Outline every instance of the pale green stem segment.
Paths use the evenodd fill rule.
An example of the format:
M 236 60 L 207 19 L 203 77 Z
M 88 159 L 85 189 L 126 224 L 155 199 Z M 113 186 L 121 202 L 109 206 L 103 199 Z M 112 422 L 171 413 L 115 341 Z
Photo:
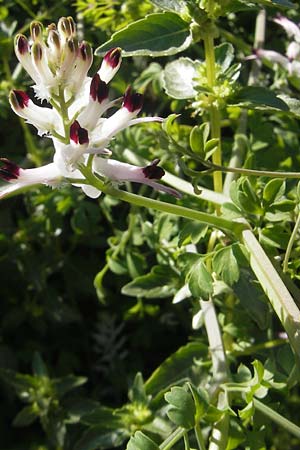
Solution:
M 256 409 L 260 411 L 263 414 L 292 434 L 298 438 L 300 438 L 300 427 L 290 421 L 257 399 L 253 398 L 253 402 Z
M 232 153 L 229 163 L 229 167 L 237 167 L 242 165 L 243 159 L 246 152 L 246 142 L 244 136 L 247 128 L 248 110 L 242 110 L 240 115 L 238 129 L 235 135 Z M 255 49 L 262 48 L 265 40 L 266 20 L 266 11 L 262 9 L 258 12 L 256 20 L 254 42 L 253 46 Z M 261 65 L 261 61 L 257 60 L 253 60 L 249 76 L 248 83 L 249 86 L 255 85 L 258 78 Z M 230 185 L 237 174 L 233 172 L 227 172 L 224 182 L 224 187 L 223 191 L 225 195 L 229 195 Z
M 206 448 L 204 440 L 201 429 L 199 424 L 196 424 L 194 428 L 194 430 L 197 442 L 199 449 L 200 450 L 206 450 Z
M 184 435 L 184 443 L 185 447 L 184 450 L 191 450 L 190 447 L 188 436 L 187 431 Z
M 218 145 L 217 149 L 213 154 L 212 159 L 214 164 L 220 165 L 222 164 L 221 147 L 221 124 L 220 113 L 218 107 L 214 103 L 215 100 L 213 94 L 210 99 L 211 103 L 210 108 L 211 138 L 218 138 Z M 205 58 L 206 64 L 207 78 L 208 86 L 213 89 L 215 87 L 216 79 L 216 68 L 214 46 L 214 40 L 212 32 L 205 34 L 204 41 Z M 222 192 L 222 173 L 218 171 L 213 173 L 214 189 L 217 192 Z
M 300 224 L 300 211 L 299 213 L 296 222 L 289 240 L 285 255 L 283 263 L 283 271 L 284 273 L 288 271 L 288 264 L 289 260 L 293 245 L 296 239 Z
M 200 300 L 200 305 L 203 312 L 204 321 L 208 338 L 209 346 L 212 362 L 213 382 L 211 395 L 218 394 L 218 408 L 222 409 L 226 407 L 228 402 L 227 393 L 223 392 L 224 391 L 218 392 L 221 384 L 228 381 L 229 377 L 229 371 L 221 332 L 215 308 L 211 298 L 207 301 Z M 213 427 L 210 439 L 209 450 L 224 450 L 227 445 L 229 426 L 229 416 L 225 413 L 223 416 Z
M 117 189 L 108 184 L 105 183 L 98 178 L 85 166 L 81 165 L 79 168 L 83 174 L 90 183 L 92 185 L 104 193 L 131 204 L 172 214 L 201 222 L 238 235 L 244 230 L 249 227 L 247 223 L 236 222 L 228 220 L 185 207 L 164 202 L 144 197 Z
M 269 259 L 254 235 L 251 230 L 244 230 L 242 233 L 242 240 L 250 255 L 250 265 L 265 292 L 269 299 L 289 338 L 290 344 L 295 354 L 297 363 L 300 364 L 300 312 L 289 292 Z
M 184 428 L 178 427 L 178 428 L 174 430 L 174 431 L 159 447 L 160 450 L 168 450 L 172 448 L 176 442 L 182 438 L 185 435 L 186 431 Z

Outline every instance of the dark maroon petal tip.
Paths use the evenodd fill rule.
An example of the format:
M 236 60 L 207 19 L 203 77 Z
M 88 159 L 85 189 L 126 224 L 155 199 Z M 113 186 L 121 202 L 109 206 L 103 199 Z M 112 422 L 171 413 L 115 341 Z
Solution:
M 70 128 L 70 138 L 74 143 L 79 144 L 81 145 L 86 144 L 89 142 L 88 133 L 88 131 L 80 126 L 79 122 L 77 120 L 73 122 Z
M 101 104 L 104 100 L 108 98 L 108 91 L 109 91 L 107 83 L 106 83 L 100 79 L 100 77 L 98 73 L 96 73 L 92 79 L 90 87 L 90 95 L 94 101 L 98 101 Z
M 21 55 L 23 55 L 29 52 L 29 44 L 27 38 L 23 35 L 17 35 L 16 38 L 16 44 L 18 51 Z
M 12 92 L 13 100 L 15 100 L 16 106 L 17 107 L 24 109 L 24 108 L 29 106 L 28 105 L 30 99 L 28 95 L 23 91 L 19 90 L 13 90 Z
M 1 162 L 0 169 L 0 179 L 7 181 L 15 180 L 19 177 L 20 167 L 15 163 L 6 158 L 0 158 L 0 164 Z
M 165 175 L 165 171 L 160 167 L 158 165 L 160 161 L 159 159 L 156 159 L 152 161 L 151 164 L 143 168 L 142 170 L 146 178 L 151 179 L 159 180 L 160 179 Z
M 91 59 L 92 55 L 92 51 L 91 47 L 88 43 L 83 41 L 83 42 L 80 43 L 79 48 L 79 54 L 83 61 L 85 61 L 89 59 Z
M 123 106 L 124 107 L 130 112 L 140 111 L 143 105 L 143 95 L 139 93 L 131 93 L 131 87 L 129 86 L 126 91 L 124 95 Z
M 120 61 L 121 57 L 121 48 L 117 47 L 115 48 L 113 48 L 110 50 L 105 54 L 104 59 L 106 62 L 108 64 L 113 68 L 117 67 Z

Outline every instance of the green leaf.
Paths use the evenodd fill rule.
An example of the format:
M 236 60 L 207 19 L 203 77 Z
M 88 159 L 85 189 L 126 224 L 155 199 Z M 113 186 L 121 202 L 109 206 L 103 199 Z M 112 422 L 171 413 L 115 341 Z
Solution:
M 178 240 L 178 246 L 181 247 L 182 245 L 186 245 L 191 242 L 196 245 L 206 234 L 208 229 L 208 226 L 203 224 L 198 223 L 195 221 L 189 221 L 183 228 L 179 233 Z
M 278 109 L 284 111 L 288 111 L 289 109 L 288 105 L 271 90 L 263 87 L 248 86 L 240 89 L 234 98 L 232 98 L 230 104 L 245 107 L 251 109 Z
M 195 419 L 196 423 L 198 423 L 206 413 L 209 405 L 209 397 L 206 391 L 202 388 L 201 387 L 197 388 L 193 385 L 191 383 L 187 383 L 188 386 L 192 394 L 194 402 L 196 408 Z
M 121 418 L 114 414 L 115 409 L 104 406 L 98 406 L 88 413 L 83 415 L 81 418 L 81 422 L 87 425 L 92 426 L 97 426 L 98 431 L 102 430 L 111 430 L 109 431 L 115 430 L 121 428 L 122 423 Z
M 138 431 L 133 435 L 135 436 L 132 436 L 127 445 L 126 450 L 159 450 L 159 446 L 152 440 L 150 438 L 140 431 Z
M 222 43 L 222 44 L 216 47 L 215 49 L 215 53 L 216 63 L 220 65 L 223 73 L 229 68 L 234 58 L 234 49 L 232 44 L 228 43 Z
M 170 385 L 175 383 L 188 375 L 188 374 L 192 369 L 195 359 L 207 356 L 207 347 L 203 344 L 195 342 L 192 342 L 180 348 L 163 362 L 152 374 L 145 383 L 146 392 L 149 394 L 155 395 L 159 392 L 166 389 Z
M 186 2 L 182 0 L 150 0 L 152 4 L 164 10 L 168 11 L 172 11 L 178 13 L 178 14 L 185 13 L 186 9 Z
M 164 87 L 167 94 L 172 97 L 178 99 L 185 99 L 194 98 L 197 94 L 197 90 L 194 88 L 198 85 L 196 79 L 199 75 L 198 71 L 200 63 L 196 61 L 192 61 L 190 58 L 184 57 L 183 57 L 171 62 L 166 65 L 163 73 Z
M 63 396 L 68 392 L 86 383 L 88 378 L 84 377 L 78 377 L 74 375 L 70 374 L 62 378 L 52 380 L 53 385 L 55 388 L 59 398 Z
M 161 56 L 172 55 L 184 50 L 192 43 L 192 38 L 189 26 L 180 16 L 172 12 L 164 12 L 151 14 L 142 19 L 132 23 L 125 28 L 113 34 L 110 40 L 96 49 L 95 54 L 102 55 L 113 47 L 121 47 L 123 51 L 124 56 L 142 55 L 155 56 Z
M 140 372 L 136 374 L 133 384 L 130 390 L 129 391 L 128 396 L 131 402 L 135 403 L 144 404 L 148 404 L 149 402 L 149 398 L 146 393 L 144 382 L 143 378 L 141 373 Z
M 278 199 L 282 197 L 285 191 L 286 184 L 284 180 L 275 178 L 271 180 L 265 185 L 263 192 L 263 199 L 266 205 L 270 205 L 271 204 Z
M 204 299 L 208 299 L 212 295 L 213 291 L 213 279 L 211 275 L 207 269 L 203 261 L 201 259 L 195 263 L 190 270 L 188 276 L 188 280 L 189 288 L 193 296 L 200 297 Z
M 23 408 L 17 415 L 14 419 L 13 422 L 13 426 L 20 427 L 31 425 L 38 417 L 39 415 L 38 407 L 35 405 L 31 405 Z
M 186 391 L 183 387 L 175 386 L 170 391 L 165 394 L 165 400 L 172 406 L 167 410 L 167 414 L 171 421 L 177 425 L 184 428 L 189 429 L 193 428 L 195 424 L 195 415 L 196 411 L 195 404 L 192 397 L 191 393 Z
M 178 287 L 178 275 L 168 266 L 164 266 L 154 266 L 149 274 L 138 277 L 123 287 L 121 292 L 125 295 L 137 297 L 152 298 L 164 298 L 173 295 L 176 291 Z
M 124 441 L 128 438 L 128 432 L 124 430 L 118 430 L 107 433 L 103 433 L 103 430 L 101 426 L 100 427 L 92 427 L 85 432 L 81 438 L 76 444 L 73 450 L 104 450 L 114 448 L 122 445 Z
M 213 258 L 212 265 L 214 270 L 222 279 L 226 283 L 231 286 L 239 279 L 239 273 L 240 275 L 239 266 L 234 250 L 234 246 L 239 246 L 239 244 L 234 244 L 231 246 L 225 247 L 216 252 Z
M 41 357 L 41 355 L 37 352 L 34 353 L 34 354 L 32 366 L 34 375 L 47 377 L 48 375 L 48 371 L 46 366 L 44 362 Z

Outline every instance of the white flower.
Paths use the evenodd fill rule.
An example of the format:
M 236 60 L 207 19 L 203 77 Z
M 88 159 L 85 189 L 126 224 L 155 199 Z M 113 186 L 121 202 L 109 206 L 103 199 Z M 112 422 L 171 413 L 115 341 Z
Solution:
M 158 165 L 158 159 L 144 169 L 108 158 L 112 152 L 107 148 L 116 134 L 129 126 L 144 122 L 163 121 L 161 117 L 137 117 L 143 106 L 143 96 L 127 88 L 121 104 L 121 99 L 110 100 L 108 84 L 118 71 L 122 60 L 120 48 L 114 48 L 107 52 L 96 74 L 91 78 L 86 75 L 93 60 L 91 47 L 85 42 L 78 43 L 75 24 L 72 18 L 60 18 L 57 27 L 52 23 L 48 28 L 45 41 L 42 25 L 38 22 L 31 23 L 31 44 L 24 35 L 18 35 L 15 40 L 15 52 L 20 62 L 35 83 L 33 87 L 37 97 L 48 101 L 48 107 L 37 106 L 25 92 L 13 89 L 9 97 L 10 104 L 15 113 L 37 128 L 38 134 L 47 136 L 52 139 L 54 146 L 53 162 L 42 167 L 31 169 L 23 169 L 6 159 L 1 160 L 0 178 L 11 183 L 0 191 L 3 196 L 25 186 L 41 183 L 55 186 L 65 179 L 69 179 L 75 186 L 80 187 L 89 196 L 94 198 L 100 195 L 100 190 L 88 185 L 80 169 L 80 164 L 88 164 L 94 173 L 118 183 L 129 181 L 146 184 L 156 189 L 180 197 L 176 191 L 158 183 L 164 172 Z M 111 108 L 118 106 L 117 110 L 108 116 L 104 116 Z

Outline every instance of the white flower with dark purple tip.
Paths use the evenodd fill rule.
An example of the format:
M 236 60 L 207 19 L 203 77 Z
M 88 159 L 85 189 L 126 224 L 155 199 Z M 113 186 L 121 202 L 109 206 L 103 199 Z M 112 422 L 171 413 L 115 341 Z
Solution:
M 108 87 L 107 83 L 101 80 L 99 75 L 97 72 L 91 80 L 90 89 L 89 102 L 83 110 L 78 117 L 78 121 L 80 122 L 82 126 L 90 130 L 94 129 L 99 119 L 105 111 L 109 108 Z
M 106 53 L 104 57 L 100 68 L 98 72 L 99 75 L 101 79 L 107 83 L 109 83 L 111 80 L 115 75 L 119 69 L 121 64 L 122 59 L 121 54 L 121 49 L 117 47 L 113 48 Z
M 159 183 L 156 181 L 161 179 L 165 173 L 163 169 L 159 166 L 159 159 L 155 159 L 150 165 L 143 167 L 139 167 L 126 163 L 111 159 L 106 159 L 97 157 L 94 161 L 93 167 L 94 171 L 114 182 L 120 183 L 128 181 L 144 184 L 150 186 L 156 190 L 164 192 L 181 199 L 181 196 L 179 192 L 173 189 Z
M 25 92 L 20 90 L 12 90 L 9 96 L 9 100 L 12 108 L 16 114 L 25 119 L 29 123 L 33 125 L 37 128 L 39 136 L 40 135 L 51 133 L 53 130 L 60 131 L 61 127 L 61 121 L 59 116 L 57 112 L 53 109 L 42 107 L 36 106 L 33 102 Z
M 50 186 L 58 186 L 62 180 L 62 176 L 56 165 L 53 163 L 43 166 L 31 169 L 23 169 L 13 162 L 5 158 L 0 158 L 0 179 L 1 179 L 10 183 L 6 186 L 0 188 L 0 199 L 18 190 L 28 186 L 33 186 L 39 184 L 44 184 Z
M 292 21 L 290 20 L 286 17 L 280 15 L 274 19 L 274 22 L 278 24 L 283 27 L 289 37 L 294 37 L 296 41 L 300 43 L 300 30 L 299 26 Z

